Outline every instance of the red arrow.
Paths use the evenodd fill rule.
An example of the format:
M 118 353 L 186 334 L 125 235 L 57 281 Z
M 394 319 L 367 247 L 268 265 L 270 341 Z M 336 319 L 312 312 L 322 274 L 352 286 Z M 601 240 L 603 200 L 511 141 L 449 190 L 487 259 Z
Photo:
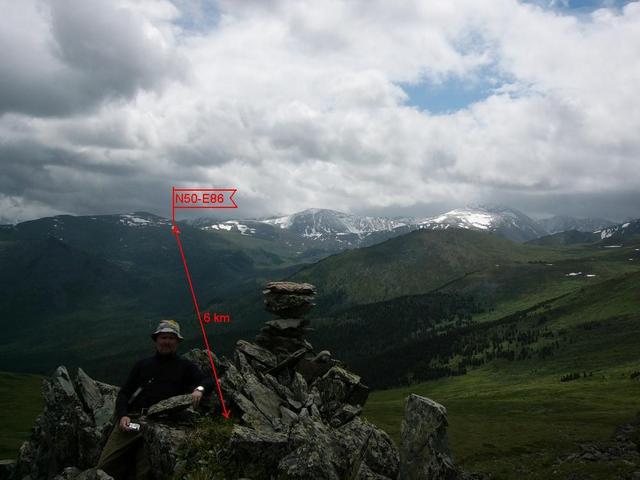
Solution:
M 207 353 L 215 380 L 220 401 L 222 406 L 222 415 L 228 419 L 230 415 L 230 413 L 225 404 L 220 384 L 216 368 L 212 358 L 211 351 L 209 346 L 208 339 L 201 316 L 195 292 L 192 283 L 191 277 L 189 272 L 180 237 L 181 231 L 175 223 L 172 227 L 172 231 L 175 236 L 183 263 L 188 283 L 197 315 L 198 320 L 200 324 Z

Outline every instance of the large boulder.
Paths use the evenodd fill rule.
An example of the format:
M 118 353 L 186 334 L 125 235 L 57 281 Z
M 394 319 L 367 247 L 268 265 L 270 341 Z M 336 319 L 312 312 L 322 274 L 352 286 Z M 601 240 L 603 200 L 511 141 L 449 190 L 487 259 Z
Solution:
M 459 470 L 455 467 L 449 447 L 447 433 L 447 415 L 445 407 L 430 399 L 412 394 L 406 399 L 404 419 L 402 423 L 400 455 L 400 480 L 436 479 L 447 480 L 456 480 L 460 474 Z

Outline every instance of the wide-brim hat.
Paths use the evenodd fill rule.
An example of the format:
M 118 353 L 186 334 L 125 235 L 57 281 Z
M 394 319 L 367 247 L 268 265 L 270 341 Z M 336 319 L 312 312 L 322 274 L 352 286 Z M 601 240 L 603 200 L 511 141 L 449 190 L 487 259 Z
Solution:
M 179 340 L 184 340 L 180 332 L 180 326 L 178 322 L 174 320 L 161 320 L 156 329 L 151 335 L 151 337 L 155 342 L 156 336 L 160 333 L 172 333 L 176 335 Z

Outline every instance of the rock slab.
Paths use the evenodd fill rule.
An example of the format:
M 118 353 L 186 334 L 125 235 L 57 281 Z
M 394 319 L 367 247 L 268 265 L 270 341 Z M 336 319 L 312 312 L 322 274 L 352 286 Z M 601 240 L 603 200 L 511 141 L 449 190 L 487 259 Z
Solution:
M 445 480 L 454 480 L 458 478 L 461 472 L 455 467 L 448 443 L 447 431 L 448 421 L 445 407 L 430 399 L 412 393 L 406 400 L 404 419 L 402 423 L 400 455 L 400 480 L 436 479 Z

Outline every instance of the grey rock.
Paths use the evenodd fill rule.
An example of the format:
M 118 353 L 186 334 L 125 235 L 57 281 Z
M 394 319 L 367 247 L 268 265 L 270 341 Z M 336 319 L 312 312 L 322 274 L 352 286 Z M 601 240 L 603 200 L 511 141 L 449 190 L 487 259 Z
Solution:
M 153 476 L 157 480 L 168 480 L 172 478 L 177 458 L 178 449 L 186 437 L 186 430 L 183 426 L 157 422 L 152 422 L 154 421 L 143 424 L 141 430 L 144 440 L 144 445 L 145 451 L 148 456 Z
M 331 418 L 342 404 L 346 403 L 363 406 L 366 401 L 368 394 L 368 388 L 360 383 L 360 377 L 350 372 L 339 366 L 334 366 L 322 377 L 316 380 L 313 384 L 319 390 L 322 402 L 321 410 L 325 418 Z
M 235 469 L 239 474 L 252 478 L 270 478 L 277 469 L 278 462 L 285 455 L 287 450 L 288 438 L 286 434 L 270 431 L 258 430 L 239 425 L 234 425 L 229 442 L 230 459 L 236 464 Z
M 253 404 L 268 418 L 278 418 L 280 410 L 280 405 L 283 403 L 279 396 L 271 389 L 262 384 L 259 380 L 257 376 L 248 372 L 244 375 L 245 383 L 243 389 L 246 395 L 252 400 Z
M 270 351 L 257 345 L 250 343 L 244 340 L 239 340 L 236 345 L 236 348 L 247 356 L 251 357 L 266 367 L 271 368 L 275 367 L 277 364 L 277 357 Z
M 12 477 L 16 464 L 16 460 L 12 459 L 7 459 L 3 460 L 0 460 L 0 480 L 7 480 Z
M 303 408 L 303 404 L 300 402 L 288 397 L 287 400 L 287 401 L 289 404 L 294 410 L 299 412 Z
M 354 406 L 349 404 L 345 404 L 340 407 L 334 414 L 331 420 L 331 424 L 337 427 L 345 424 L 349 422 L 357 416 L 359 416 L 362 412 L 362 408 L 359 406 Z
M 299 331 L 305 326 L 309 324 L 309 321 L 305 319 L 278 319 L 265 322 L 265 325 L 276 331 L 282 332 L 291 331 Z
M 268 370 L 266 373 L 271 374 L 276 374 L 281 371 L 287 368 L 291 367 L 295 367 L 303 358 L 307 354 L 309 350 L 306 348 L 296 350 L 293 354 L 287 356 L 282 360 L 274 367 Z
M 447 419 L 445 407 L 427 398 L 412 394 L 406 399 L 405 410 L 405 416 L 402 423 L 400 455 L 400 480 L 408 480 L 430 478 L 436 478 L 445 480 L 456 479 L 459 473 L 454 464 L 448 444 L 447 431 Z
M 79 367 L 76 379 L 77 390 L 80 398 L 89 411 L 93 412 L 99 409 L 103 403 L 103 397 L 96 382 L 91 378 Z
M 170 415 L 186 410 L 192 406 L 191 394 L 186 394 L 177 396 L 176 396 L 160 401 L 149 408 L 145 417 L 152 419 L 165 415 Z
M 312 362 L 321 363 L 326 363 L 330 361 L 331 359 L 331 354 L 328 350 L 324 350 L 320 352 L 312 359 Z
M 280 282 L 269 282 L 266 286 L 266 290 L 263 291 L 263 293 L 269 293 L 302 294 L 316 295 L 316 288 L 314 285 L 307 283 L 299 283 L 279 281 Z
M 73 467 L 68 467 L 63 469 L 59 474 L 54 477 L 54 480 L 73 480 L 77 478 L 79 474 L 83 472 L 82 471 L 76 467 L 72 466 Z
M 260 333 L 256 338 L 256 343 L 261 346 L 275 353 L 281 353 L 287 356 L 301 349 L 311 352 L 313 348 L 309 342 L 302 338 L 286 337 L 285 336 Z
M 290 452 L 279 461 L 278 472 L 283 478 L 291 479 L 328 480 L 337 480 L 342 478 L 341 473 L 345 472 L 348 466 L 347 459 L 343 457 L 334 449 L 332 437 L 329 430 L 321 423 L 313 421 L 308 415 L 300 416 L 300 421 L 293 426 L 289 433 Z
M 233 363 L 230 363 L 225 375 L 221 380 L 221 385 L 223 389 L 229 392 L 236 390 L 241 390 L 244 385 L 245 381 L 243 377 Z
M 293 397 L 293 393 L 287 386 L 280 383 L 276 378 L 269 374 L 264 374 L 264 380 L 281 398 L 286 399 Z
M 308 383 L 312 383 L 317 378 L 324 376 L 333 366 L 337 365 L 337 362 L 329 359 L 326 363 L 318 362 L 303 358 L 295 365 L 295 370 L 303 376 Z
M 75 478 L 75 480 L 113 480 L 113 477 L 112 477 L 102 470 L 96 468 L 92 468 L 81 472 Z
M 182 355 L 182 357 L 192 362 L 207 376 L 211 376 L 213 373 L 207 350 L 203 349 L 193 349 Z M 217 372 L 220 376 L 224 373 L 226 365 L 223 361 L 222 363 L 213 352 L 209 351 Z
M 241 412 L 241 417 L 245 424 L 262 431 L 269 431 L 273 430 L 273 424 L 246 396 L 239 392 L 233 392 L 232 399 L 236 406 Z
M 236 366 L 238 370 L 243 376 L 246 374 L 253 374 L 254 370 L 244 354 L 238 350 L 234 350 L 234 361 Z
M 293 394 L 293 400 L 305 404 L 307 400 L 308 394 L 308 386 L 306 382 L 303 377 L 299 373 L 295 372 L 293 376 L 290 388 Z
M 289 426 L 295 423 L 298 419 L 298 415 L 286 407 L 281 405 L 280 410 L 280 416 L 282 421 L 285 426 Z
M 266 310 L 283 318 L 299 318 L 308 312 L 315 304 L 313 303 L 314 295 L 293 294 L 287 294 L 273 293 L 269 292 L 265 296 L 264 302 Z
M 113 478 L 101 469 L 92 468 L 82 471 L 76 467 L 68 467 L 63 469 L 61 473 L 55 476 L 53 480 L 113 480 Z
M 336 442 L 344 452 L 354 451 L 358 451 L 359 448 L 364 449 L 363 462 L 372 472 L 385 478 L 397 478 L 399 471 L 400 460 L 398 451 L 392 440 L 386 433 L 357 415 L 354 419 L 338 429 L 335 433 Z
M 116 400 L 119 389 L 107 384 L 97 382 L 87 375 L 83 370 L 79 368 L 75 382 L 77 386 L 78 395 L 86 409 L 90 414 L 93 419 L 95 427 L 101 436 L 106 436 L 113 425 L 115 405 Z
M 283 478 L 304 479 L 329 479 L 356 478 L 354 474 L 367 472 L 371 475 L 365 478 L 396 479 L 398 471 L 398 452 L 388 436 L 369 423 L 359 419 L 340 429 L 333 429 L 327 425 L 310 417 L 302 417 L 291 429 L 289 435 L 290 447 L 295 449 L 282 459 L 277 469 Z

